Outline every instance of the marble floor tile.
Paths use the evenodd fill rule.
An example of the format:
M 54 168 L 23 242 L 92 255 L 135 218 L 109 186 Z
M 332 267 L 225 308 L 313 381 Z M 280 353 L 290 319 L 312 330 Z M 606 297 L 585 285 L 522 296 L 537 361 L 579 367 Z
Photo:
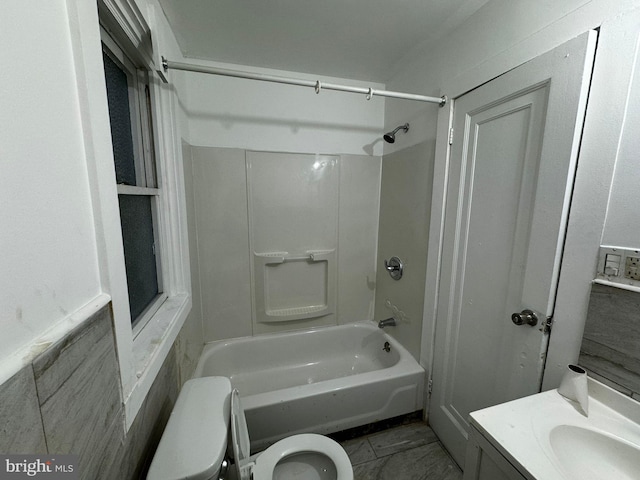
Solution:
M 437 441 L 426 445 L 393 454 L 368 462 L 354 466 L 354 480 L 462 480 L 462 472 Z
M 366 438 L 358 438 L 341 442 L 341 445 L 344 449 L 349 457 L 351 464 L 354 465 L 374 460 L 377 458 L 369 442 Z
M 437 441 L 437 437 L 431 428 L 425 422 L 416 422 L 414 423 L 390 429 L 367 437 L 375 453 L 378 458 L 406 450 L 429 444 Z

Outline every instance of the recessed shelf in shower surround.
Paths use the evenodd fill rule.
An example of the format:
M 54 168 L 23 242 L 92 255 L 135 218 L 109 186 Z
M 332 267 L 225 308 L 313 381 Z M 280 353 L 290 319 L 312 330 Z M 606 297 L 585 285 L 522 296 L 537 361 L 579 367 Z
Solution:
M 335 296 L 330 284 L 335 264 L 335 250 L 314 250 L 299 254 L 290 254 L 286 252 L 274 252 L 254 253 L 254 266 L 256 273 L 256 313 L 257 321 L 263 323 L 271 323 L 314 318 L 331 314 L 335 311 Z
M 327 311 L 327 304 L 324 305 L 286 308 L 277 310 L 269 310 L 265 313 L 270 317 L 291 317 L 288 319 L 299 319 L 315 317 L 319 314 L 324 314 L 331 313 Z M 276 319 L 271 321 L 277 321 Z

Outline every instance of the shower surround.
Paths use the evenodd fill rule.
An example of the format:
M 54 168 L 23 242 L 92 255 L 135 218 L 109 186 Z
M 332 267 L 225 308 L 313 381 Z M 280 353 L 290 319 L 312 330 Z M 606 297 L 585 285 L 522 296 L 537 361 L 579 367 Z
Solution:
M 373 319 L 381 168 L 381 157 L 365 155 L 276 154 L 224 148 L 189 146 L 190 155 L 185 155 L 185 163 L 192 174 L 192 189 L 194 225 L 189 234 L 196 238 L 197 257 L 205 342 L 324 325 L 335 325 Z M 282 322 L 255 322 L 254 297 L 263 305 L 263 312 L 318 306 L 321 302 L 327 307 L 321 316 L 287 320 Z M 295 302 L 287 306 L 281 291 L 292 287 L 297 289 Z M 282 263 L 271 263 L 265 253 L 286 258 Z M 256 265 L 261 269 L 260 280 L 252 282 L 252 273 L 257 276 Z M 294 256 L 300 259 L 287 263 L 286 256 Z M 300 258 L 313 254 L 316 261 Z M 315 287 L 305 291 L 305 282 Z M 264 299 L 272 300 L 265 310 Z M 298 240 L 294 244 L 290 240 L 292 235 Z M 258 298 L 266 291 L 269 297 Z M 295 185 L 297 175 L 303 179 Z M 261 288 L 256 296 L 256 285 Z

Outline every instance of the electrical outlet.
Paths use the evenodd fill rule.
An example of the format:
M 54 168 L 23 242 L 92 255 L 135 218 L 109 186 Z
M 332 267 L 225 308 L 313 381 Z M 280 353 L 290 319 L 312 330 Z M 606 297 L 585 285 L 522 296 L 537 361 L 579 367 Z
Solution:
M 599 252 L 597 272 L 595 281 L 599 283 L 618 285 L 622 288 L 631 288 L 640 290 L 640 248 L 627 248 L 616 246 L 600 246 Z
M 624 277 L 634 280 L 640 280 L 640 257 L 634 256 L 627 256 L 626 258 L 624 272 Z

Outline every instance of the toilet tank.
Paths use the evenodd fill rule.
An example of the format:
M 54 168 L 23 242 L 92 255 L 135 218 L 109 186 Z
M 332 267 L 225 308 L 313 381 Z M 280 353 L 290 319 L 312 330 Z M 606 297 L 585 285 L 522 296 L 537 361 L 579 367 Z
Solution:
M 153 459 L 147 478 L 151 480 L 175 480 L 179 479 L 202 480 L 217 478 L 227 447 L 227 433 L 229 428 L 231 383 L 227 377 L 202 377 L 187 381 L 181 390 Z

